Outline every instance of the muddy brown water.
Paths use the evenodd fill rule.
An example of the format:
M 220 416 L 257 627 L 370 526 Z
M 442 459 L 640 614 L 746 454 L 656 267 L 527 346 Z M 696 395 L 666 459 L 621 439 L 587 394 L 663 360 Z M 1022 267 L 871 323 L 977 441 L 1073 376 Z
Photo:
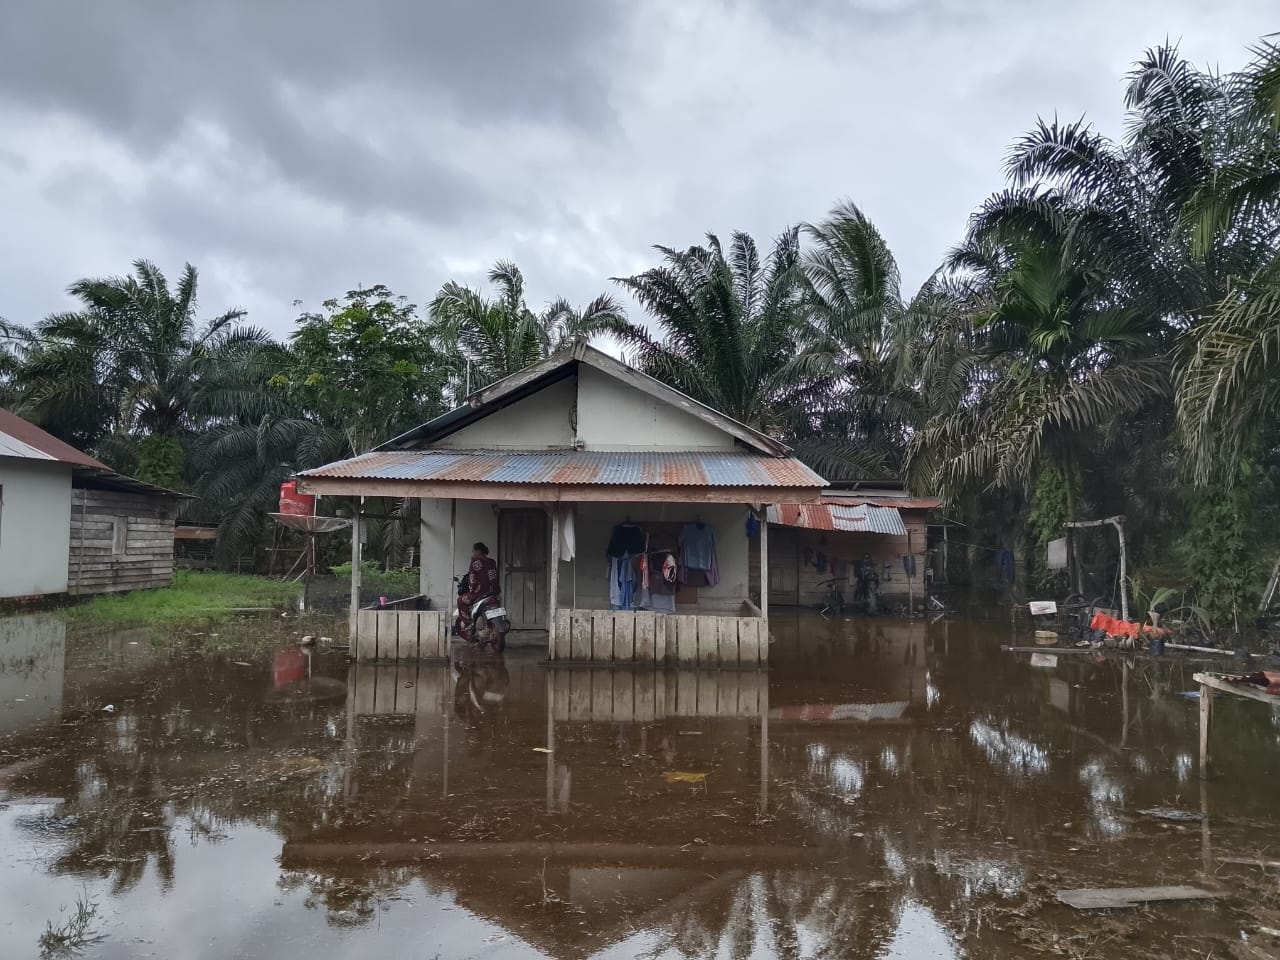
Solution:
M 1185 698 L 1196 663 L 1062 656 L 1048 668 L 998 649 L 1010 640 L 1008 624 L 823 620 L 781 615 L 768 674 L 547 668 L 533 651 L 466 659 L 463 666 L 352 667 L 341 655 L 291 652 L 242 664 L 230 656 L 165 655 L 133 635 L 74 637 L 51 617 L 10 618 L 0 630 L 0 958 L 39 957 L 41 933 L 68 920 L 79 897 L 97 906 L 85 958 L 776 957 L 938 958 L 983 957 L 1275 957 L 1280 944 L 1258 927 L 1280 928 L 1280 871 L 1222 858 L 1280 860 L 1280 722 L 1264 704 L 1219 699 L 1215 715 L 1216 779 L 1202 785 L 1197 772 L 1197 703 Z M 1056 889 L 1191 883 L 1222 893 L 1224 899 L 1105 914 L 1075 912 L 1053 900 Z M 1204 822 L 1160 821 L 1137 812 L 1161 806 L 1205 816 Z

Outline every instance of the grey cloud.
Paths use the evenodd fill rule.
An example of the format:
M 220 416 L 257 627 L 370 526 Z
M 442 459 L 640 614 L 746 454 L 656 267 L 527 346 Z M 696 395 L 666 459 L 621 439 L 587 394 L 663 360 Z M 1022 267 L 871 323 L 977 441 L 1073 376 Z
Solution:
M 311 0 L 273 0 L 269 2 L 155 3 L 139 0 L 87 3 L 73 0 L 7 5 L 0 40 L 0 94 L 79 112 L 106 126 L 128 129 L 135 136 L 164 138 L 194 112 L 250 110 L 275 97 L 274 80 L 284 75 L 304 88 L 324 94 L 365 82 L 415 90 L 427 109 L 443 107 L 464 113 L 477 110 L 490 119 L 536 116 L 567 123 L 601 123 L 608 119 L 601 73 L 609 62 L 619 14 L 615 0 L 491 3 L 462 0 L 370 0 L 364 3 L 318 3 Z
M 236 303 L 278 334 L 288 331 L 295 298 L 313 305 L 361 283 L 382 282 L 422 304 L 446 278 L 483 285 L 485 266 L 502 256 L 521 264 L 535 302 L 563 295 L 580 302 L 611 288 L 608 279 L 652 264 L 654 242 L 681 246 L 740 227 L 765 244 L 789 223 L 821 217 L 838 197 L 851 197 L 877 222 L 901 263 L 907 287 L 920 282 L 961 235 L 967 214 L 1001 181 L 1000 162 L 1009 143 L 1042 113 L 1087 114 L 1102 129 L 1119 136 L 1121 79 L 1127 63 L 1166 34 L 1188 37 L 1187 53 L 1232 68 L 1271 23 L 1274 0 L 1221 0 L 1210 10 L 1191 0 L 1083 0 L 1075 7 L 1003 0 L 594 0 L 217 0 L 194 2 L 32 0 L 6 4 L 0 26 L 0 207 L 16 227 L 0 232 L 0 315 L 27 321 L 63 304 L 61 292 L 77 276 L 118 273 L 143 255 L 174 271 L 187 259 L 201 268 L 203 300 L 211 313 Z

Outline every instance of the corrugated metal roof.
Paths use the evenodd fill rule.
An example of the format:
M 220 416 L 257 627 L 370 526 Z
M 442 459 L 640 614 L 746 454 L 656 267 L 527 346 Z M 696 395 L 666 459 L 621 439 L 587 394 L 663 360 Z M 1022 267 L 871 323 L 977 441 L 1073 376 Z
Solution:
M 378 451 L 301 473 L 305 478 L 567 485 L 589 485 L 749 487 L 821 487 L 826 482 L 797 459 L 741 452 L 589 451 L 463 451 Z
M 867 504 L 844 505 L 825 501 L 820 503 L 810 504 L 783 503 L 768 506 L 768 523 L 814 530 L 848 532 L 863 532 L 905 537 L 907 532 L 898 509 Z
M 58 462 L 108 471 L 108 467 L 95 459 L 60 440 L 33 424 L 5 409 L 0 409 L 0 456 Z

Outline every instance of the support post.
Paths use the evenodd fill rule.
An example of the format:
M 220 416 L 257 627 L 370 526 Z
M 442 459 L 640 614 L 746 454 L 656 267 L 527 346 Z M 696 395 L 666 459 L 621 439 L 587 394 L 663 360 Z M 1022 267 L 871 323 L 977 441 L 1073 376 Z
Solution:
M 550 561 L 548 594 L 549 594 L 547 620 L 548 626 L 548 659 L 552 661 L 555 657 L 557 635 L 556 610 L 558 605 L 561 522 L 558 504 L 553 504 L 551 511 Z M 550 779 L 550 755 L 548 755 L 549 773 Z M 548 710 L 550 711 L 550 700 L 548 700 Z
M 428 571 L 428 566 L 425 559 L 425 546 L 428 540 L 428 525 L 425 508 L 425 499 L 420 498 L 419 549 L 419 563 L 420 567 L 419 584 L 419 593 L 426 597 L 430 597 L 430 585 Z
M 449 559 L 449 573 L 451 585 L 456 562 L 456 525 L 457 501 L 454 497 L 450 502 Z M 456 594 L 451 593 L 450 598 L 451 604 L 456 603 Z
M 1115 518 L 1112 522 L 1118 534 L 1119 540 L 1119 564 L 1120 592 L 1122 611 L 1121 615 L 1123 620 L 1128 622 L 1130 618 L 1127 591 L 1127 555 L 1125 535 L 1123 525 L 1123 518 Z
M 760 640 L 762 647 L 762 660 L 769 640 L 769 592 L 768 539 L 768 506 L 761 504 L 759 515 L 760 585 L 760 608 L 763 621 L 763 632 Z
M 358 611 L 360 606 L 361 568 L 361 555 L 362 511 L 365 497 L 361 497 L 353 504 L 351 560 L 352 565 L 351 580 L 351 591 L 349 615 L 349 636 L 353 651 L 356 648 Z
M 1209 742 L 1214 689 L 1203 682 L 1200 686 L 1199 740 L 1200 777 L 1205 780 L 1210 776 L 1211 768 L 1211 760 L 1209 748 Z

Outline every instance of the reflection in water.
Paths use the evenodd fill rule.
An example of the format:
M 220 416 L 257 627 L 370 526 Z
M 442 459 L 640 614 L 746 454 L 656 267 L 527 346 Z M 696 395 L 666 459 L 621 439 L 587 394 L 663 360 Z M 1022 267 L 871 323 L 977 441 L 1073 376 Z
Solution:
M 1002 728 L 988 721 L 973 720 L 969 728 L 970 738 L 981 748 L 991 762 L 1013 776 L 1045 774 L 1049 769 L 1049 758 L 1048 751 L 1026 738 L 1010 732 L 1006 725 Z
M 951 623 L 942 639 L 922 624 L 780 621 L 769 673 L 550 669 L 533 659 L 472 657 L 453 665 L 357 665 L 291 652 L 250 668 L 225 660 L 95 660 L 38 624 L 10 630 L 57 671 L 33 671 L 25 656 L 4 662 L 1 689 L 18 698 L 28 681 L 45 706 L 9 726 L 0 742 L 0 880 L 0 897 L 17 920 L 0 925 L 0 956 L 28 956 L 45 923 L 84 886 L 104 904 L 104 938 L 89 957 L 134 957 L 140 940 L 157 956 L 394 957 L 450 956 L 651 957 L 1023 957 L 1051 942 L 1082 955 L 1104 920 L 1065 915 L 1041 904 L 1056 886 L 1134 885 L 1196 874 L 1202 850 L 1168 842 L 1173 832 L 1134 819 L 1136 808 L 1183 803 L 1194 772 L 1195 705 L 1174 696 L 1189 680 L 1177 662 L 1130 667 L 1070 657 L 1051 671 L 998 651 L 999 637 Z M 1236 731 L 1222 749 L 1223 778 L 1206 788 L 1216 845 L 1243 850 L 1276 819 L 1261 784 L 1280 773 L 1270 715 L 1223 703 L 1219 728 Z M 1165 956 L 1168 942 L 1205 954 L 1232 932 L 1233 919 L 1210 909 L 1171 911 L 1124 941 L 1126 956 Z

